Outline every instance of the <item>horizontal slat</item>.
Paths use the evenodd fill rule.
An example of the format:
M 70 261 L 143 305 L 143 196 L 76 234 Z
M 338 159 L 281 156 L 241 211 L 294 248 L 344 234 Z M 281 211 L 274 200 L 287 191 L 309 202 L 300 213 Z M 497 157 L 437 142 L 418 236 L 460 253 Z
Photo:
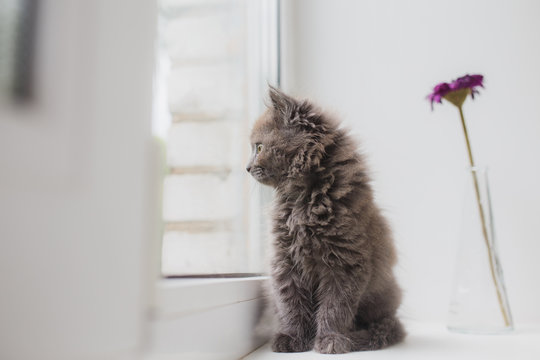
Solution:
M 233 114 L 225 113 L 226 112 L 220 113 L 192 112 L 193 113 L 183 112 L 172 112 L 172 123 L 187 122 L 194 122 L 217 121 L 226 121 L 234 117 L 231 115 Z M 238 116 L 235 117 L 238 118 Z
M 193 166 L 191 167 L 171 167 L 169 170 L 169 174 L 175 175 L 194 174 L 215 174 L 223 176 L 228 176 L 232 169 L 226 167 L 212 166 Z
M 242 198 L 241 189 L 236 182 L 238 180 L 231 176 L 225 177 L 209 174 L 202 175 L 190 174 L 183 175 L 169 175 L 165 177 L 163 185 L 163 217 L 165 221 L 211 221 L 219 219 L 230 219 L 239 215 L 242 204 L 241 200 Z
M 171 275 L 205 274 L 220 273 L 231 273 L 245 271 L 247 264 L 245 254 L 240 247 L 241 238 L 238 234 L 228 231 L 200 232 L 187 232 L 176 231 L 165 233 L 163 238 L 162 257 L 162 274 L 166 276 Z
M 186 17 L 193 17 L 227 11 L 228 12 L 235 9 L 235 0 L 160 0 L 160 15 L 164 17 L 169 21 L 179 18 Z
M 214 122 L 207 121 L 205 122 L 188 122 L 176 123 L 171 126 L 167 140 L 167 164 L 172 167 L 179 168 L 193 168 L 198 167 L 211 168 L 224 168 L 231 165 L 239 156 L 237 148 L 234 142 L 237 141 L 240 124 L 231 123 L 218 121 Z
M 240 61 L 239 57 L 229 56 L 219 56 L 197 57 L 190 57 L 186 56 L 184 57 L 176 58 L 171 60 L 171 67 L 188 66 L 202 66 L 217 65 L 221 65 L 225 64 L 234 65 Z
M 243 90 L 243 86 L 245 79 L 245 74 L 240 63 L 234 66 L 227 64 L 214 64 L 216 65 L 181 67 L 171 68 L 168 77 L 168 99 L 170 111 L 174 113 L 182 112 L 197 113 L 202 111 L 213 113 L 219 113 L 232 111 L 239 112 L 243 109 L 245 97 Z
M 203 232 L 224 231 L 232 231 L 233 226 L 232 224 L 232 220 L 217 220 L 215 221 L 185 221 L 169 222 L 165 222 L 164 227 L 164 232 L 170 232 L 177 231 L 195 233 Z

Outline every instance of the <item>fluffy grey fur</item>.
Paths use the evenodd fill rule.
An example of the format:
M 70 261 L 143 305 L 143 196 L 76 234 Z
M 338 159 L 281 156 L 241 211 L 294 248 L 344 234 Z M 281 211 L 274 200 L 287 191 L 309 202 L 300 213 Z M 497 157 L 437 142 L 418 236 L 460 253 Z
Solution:
M 279 321 L 278 331 L 273 340 L 272 349 L 277 352 L 299 352 L 313 349 L 321 353 L 343 353 L 355 351 L 380 349 L 401 341 L 406 334 L 395 314 L 401 300 L 401 293 L 391 269 L 397 260 L 389 228 L 374 201 L 364 160 L 357 150 L 357 145 L 346 131 L 340 128 L 338 123 L 307 101 L 299 101 L 271 87 L 270 92 L 271 105 L 254 126 L 251 137 L 253 152 L 247 169 L 257 181 L 275 188 L 276 201 L 273 217 L 274 252 L 271 269 L 271 295 Z

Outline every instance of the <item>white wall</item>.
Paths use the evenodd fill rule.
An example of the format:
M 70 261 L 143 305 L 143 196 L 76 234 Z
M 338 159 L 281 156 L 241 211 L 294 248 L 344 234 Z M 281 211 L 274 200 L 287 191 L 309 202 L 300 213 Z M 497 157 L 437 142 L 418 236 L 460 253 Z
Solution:
M 463 174 L 467 161 L 457 110 L 449 104 L 436 105 L 433 113 L 425 97 L 437 82 L 452 80 L 467 73 L 485 74 L 485 88 L 475 101 L 468 100 L 464 107 L 477 162 L 490 165 L 492 192 L 498 240 L 512 310 L 517 324 L 540 321 L 540 286 L 538 280 L 540 243 L 537 217 L 540 212 L 540 163 L 537 158 L 540 153 L 540 21 L 540 1 L 512 1 L 470 0 L 444 1 L 423 0 L 330 1 L 299 0 L 284 3 L 284 88 L 301 97 L 310 97 L 340 116 L 360 138 L 373 170 L 377 199 L 392 222 L 401 257 L 397 270 L 405 291 L 404 316 L 422 320 L 445 321 L 461 222 Z
M 26 108 L 14 108 L 5 102 L 0 105 L 0 358 L 8 360 L 27 359 L 132 359 L 139 355 L 144 328 L 148 247 L 150 214 L 149 175 L 155 170 L 149 168 L 153 61 L 156 12 L 154 1 L 65 1 L 39 2 L 40 15 L 37 101 Z

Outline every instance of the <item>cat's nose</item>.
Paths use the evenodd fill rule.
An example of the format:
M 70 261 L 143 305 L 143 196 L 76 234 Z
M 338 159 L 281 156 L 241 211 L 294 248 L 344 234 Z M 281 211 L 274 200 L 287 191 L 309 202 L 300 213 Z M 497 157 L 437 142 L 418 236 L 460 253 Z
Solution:
M 249 173 L 251 169 L 251 166 L 248 165 L 246 168 L 247 172 Z

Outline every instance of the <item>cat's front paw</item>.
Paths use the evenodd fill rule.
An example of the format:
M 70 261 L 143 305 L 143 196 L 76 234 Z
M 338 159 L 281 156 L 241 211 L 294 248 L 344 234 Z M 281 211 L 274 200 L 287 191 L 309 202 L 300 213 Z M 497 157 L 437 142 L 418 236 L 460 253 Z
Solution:
M 272 345 L 272 350 L 275 352 L 303 352 L 311 350 L 311 344 L 307 341 L 305 339 L 293 337 L 285 334 L 279 333 L 274 337 Z
M 352 349 L 352 340 L 348 337 L 342 334 L 333 333 L 325 335 L 318 336 L 315 341 L 315 345 L 314 349 L 318 352 L 324 354 L 338 354 L 350 352 Z

